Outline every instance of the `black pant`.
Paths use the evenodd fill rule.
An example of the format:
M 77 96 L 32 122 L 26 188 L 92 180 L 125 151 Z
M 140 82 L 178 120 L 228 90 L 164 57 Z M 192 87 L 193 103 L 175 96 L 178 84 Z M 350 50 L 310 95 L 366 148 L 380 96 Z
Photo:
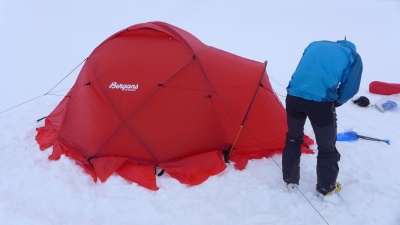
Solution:
M 334 189 L 339 170 L 338 163 L 340 159 L 340 155 L 335 146 L 336 142 L 337 129 L 336 118 L 336 111 L 333 102 L 318 102 L 287 95 L 286 100 L 287 121 L 288 129 L 286 136 L 286 144 L 283 150 L 282 156 L 283 178 L 286 183 L 299 183 L 300 177 L 300 166 L 301 146 L 303 142 L 304 131 L 304 126 L 308 116 L 314 131 L 316 140 L 318 147 L 317 166 L 316 170 L 317 174 L 317 188 L 321 190 L 330 191 Z

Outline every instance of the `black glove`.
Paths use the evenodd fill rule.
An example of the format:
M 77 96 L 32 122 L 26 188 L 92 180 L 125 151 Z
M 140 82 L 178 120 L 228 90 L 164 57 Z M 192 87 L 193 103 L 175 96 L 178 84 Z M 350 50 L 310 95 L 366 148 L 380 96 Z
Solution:
M 358 99 L 354 100 L 352 100 L 354 104 L 358 104 L 357 105 L 362 107 L 366 107 L 370 105 L 370 102 L 368 98 L 364 96 L 360 96 Z
M 334 103 L 335 108 L 336 107 L 339 107 L 344 104 L 342 103 L 338 103 L 336 100 Z

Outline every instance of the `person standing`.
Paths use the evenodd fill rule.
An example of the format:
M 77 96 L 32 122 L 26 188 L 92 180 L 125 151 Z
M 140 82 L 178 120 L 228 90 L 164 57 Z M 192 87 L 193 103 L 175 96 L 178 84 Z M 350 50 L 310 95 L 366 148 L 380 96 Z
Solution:
M 308 117 L 313 129 L 318 147 L 317 163 L 316 172 L 317 176 L 316 191 L 324 196 L 329 194 L 335 190 L 339 171 L 338 163 L 341 156 L 336 147 L 337 126 L 336 119 L 336 108 L 345 103 L 357 93 L 359 89 L 363 67 L 361 57 L 356 51 L 356 46 L 351 42 L 346 40 L 332 41 L 315 41 L 309 44 L 305 50 L 301 59 L 291 79 L 287 88 L 286 106 L 288 130 L 286 134 L 286 141 L 282 156 L 282 165 L 283 179 L 286 184 L 292 188 L 299 184 L 300 176 L 300 168 L 301 146 L 303 142 L 304 130 L 304 125 Z

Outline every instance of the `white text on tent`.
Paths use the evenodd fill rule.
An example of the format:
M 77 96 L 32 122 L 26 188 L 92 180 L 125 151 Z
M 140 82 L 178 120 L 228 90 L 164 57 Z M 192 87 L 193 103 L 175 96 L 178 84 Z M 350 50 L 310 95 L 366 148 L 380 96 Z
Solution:
M 111 89 L 121 89 L 123 91 L 136 91 L 138 88 L 138 84 L 119 84 L 116 82 L 112 82 L 109 87 Z

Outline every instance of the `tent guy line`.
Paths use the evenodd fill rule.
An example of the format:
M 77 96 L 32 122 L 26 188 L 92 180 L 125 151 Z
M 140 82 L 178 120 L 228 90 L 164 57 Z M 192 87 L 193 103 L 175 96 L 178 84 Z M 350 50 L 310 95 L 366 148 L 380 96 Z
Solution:
M 300 189 L 299 186 L 295 186 L 296 189 L 303 197 L 314 210 L 322 219 L 327 225 L 329 225 L 329 224 L 322 214 L 321 213 L 313 203 L 312 205 L 312 203 L 305 195 Z M 271 157 L 272 160 L 281 171 L 282 171 L 282 167 L 277 163 L 274 157 Z
M 49 93 L 55 88 L 64 80 L 71 74 L 80 66 L 86 61 L 87 61 L 88 58 L 86 58 L 80 63 L 70 72 L 62 79 L 53 87 L 47 92 L 47 94 Z
M 58 90 L 53 92 L 51 91 L 55 88 L 64 80 L 71 74 L 88 59 L 86 58 L 80 63 L 70 72 L 62 79 L 47 92 L 46 93 L 39 96 L 35 97 L 31 99 L 16 105 L 0 112 L 0 114 L 2 114 L 6 112 L 16 108 L 20 106 L 24 105 L 35 100 L 45 96 L 48 95 L 56 95 L 52 93 L 54 93 L 59 92 L 65 90 L 69 90 L 77 87 L 66 88 L 68 89 Z M 59 96 L 61 95 L 57 95 L 55 96 Z M 40 120 L 41 119 L 37 120 L 40 121 Z

